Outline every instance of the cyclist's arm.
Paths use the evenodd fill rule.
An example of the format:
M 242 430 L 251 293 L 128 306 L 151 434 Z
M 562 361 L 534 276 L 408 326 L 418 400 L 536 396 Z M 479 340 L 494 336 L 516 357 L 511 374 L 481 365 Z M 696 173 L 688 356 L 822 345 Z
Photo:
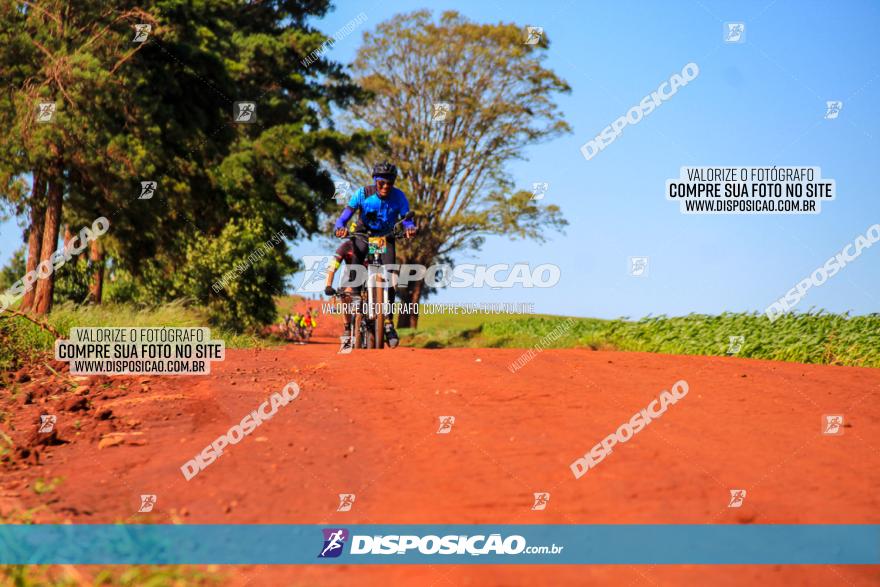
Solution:
M 364 197 L 364 188 L 360 188 L 355 194 L 353 194 L 348 203 L 335 223 L 335 229 L 337 230 L 345 227 L 346 223 L 350 220 L 356 210 L 359 209 Z
M 409 205 L 408 200 L 403 192 L 401 190 L 401 204 L 399 213 L 401 217 L 405 217 L 409 213 L 410 209 Z M 404 218 L 402 224 L 405 229 L 411 229 L 415 228 L 415 223 L 411 220 Z
M 350 220 L 354 212 L 353 208 L 347 205 L 339 217 L 336 221 L 334 228 L 337 230 L 345 227 L 346 223 Z

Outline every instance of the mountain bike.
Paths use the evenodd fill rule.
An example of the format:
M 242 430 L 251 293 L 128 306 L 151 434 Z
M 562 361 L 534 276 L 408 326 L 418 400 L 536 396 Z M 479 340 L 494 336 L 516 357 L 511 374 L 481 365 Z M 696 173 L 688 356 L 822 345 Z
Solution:
M 357 337 L 355 348 L 376 349 L 384 349 L 385 337 L 385 315 L 383 311 L 386 289 L 382 256 L 387 251 L 387 240 L 390 236 L 396 239 L 403 237 L 402 226 L 404 220 L 411 220 L 414 212 L 409 212 L 404 218 L 396 223 L 390 232 L 383 235 L 372 235 L 360 232 L 352 232 L 346 237 L 359 238 L 365 240 L 368 246 L 365 262 L 367 266 L 367 282 L 363 288 L 366 294 L 365 301 L 361 296 L 361 301 L 356 307 L 357 313 L 353 318 L 360 317 L 360 324 L 355 331 Z
M 345 336 L 348 340 L 349 350 L 343 351 L 345 345 L 343 344 L 340 352 L 350 352 L 355 349 L 362 348 L 367 348 L 361 345 L 363 336 L 361 333 L 363 316 L 361 312 L 361 296 L 359 292 L 356 288 L 353 292 L 337 292 L 334 297 L 337 299 L 337 303 L 342 307 L 343 314 L 350 314 L 351 316 L 348 322 L 348 327 Z

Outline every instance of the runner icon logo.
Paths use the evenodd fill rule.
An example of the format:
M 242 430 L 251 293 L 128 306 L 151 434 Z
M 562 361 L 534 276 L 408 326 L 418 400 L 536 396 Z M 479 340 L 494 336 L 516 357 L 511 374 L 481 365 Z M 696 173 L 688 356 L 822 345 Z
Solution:
M 738 489 L 730 489 L 730 501 L 728 505 L 729 508 L 737 508 L 741 507 L 743 503 L 746 496 L 746 490 Z
M 532 182 L 532 200 L 538 201 L 543 199 L 549 189 L 549 182 Z
M 234 102 L 233 115 L 234 113 L 234 121 L 238 123 L 245 123 L 249 124 L 257 122 L 256 103 L 254 102 L 242 101 L 240 102 Z
M 144 513 L 151 512 L 157 501 L 157 496 L 153 494 L 154 495 L 141 495 L 141 505 L 138 511 L 140 513 Z
M 844 426 L 843 415 L 837 414 L 823 415 L 823 435 L 842 435 Z
M 315 293 L 323 291 L 325 280 L 334 256 L 322 255 L 307 256 L 302 257 L 305 268 L 302 282 L 297 288 L 296 292 L 302 292 Z
M 146 41 L 151 31 L 151 24 L 134 24 L 135 31 L 135 35 L 131 42 L 135 43 L 142 43 Z
M 440 425 L 437 431 L 437 434 L 447 434 L 451 432 L 455 420 L 455 416 L 439 416 Z
M 647 275 L 649 258 L 640 256 L 638 257 L 630 257 L 629 259 L 630 263 L 629 270 L 630 275 L 636 277 L 641 277 Z
M 826 112 L 824 118 L 829 120 L 838 118 L 843 105 L 842 101 L 826 101 Z
M 56 103 L 40 103 L 38 111 L 37 120 L 39 122 L 51 122 L 56 109 Z
M 727 352 L 728 355 L 735 355 L 739 353 L 744 343 L 745 339 L 744 335 L 738 335 L 734 336 L 729 336 L 729 344 Z
M 319 553 L 318 558 L 332 558 L 339 557 L 343 550 L 344 545 L 349 536 L 349 530 L 342 528 L 335 528 L 331 529 L 322 529 L 324 538 L 322 551 Z
M 57 420 L 57 416 L 53 415 L 40 415 L 41 423 L 37 433 L 51 433 Z
M 745 32 L 745 24 L 741 22 L 729 22 L 725 24 L 724 32 L 725 31 L 724 41 L 727 43 L 740 43 L 744 42 Z
M 355 494 L 339 494 L 340 502 L 337 511 L 342 512 L 350 511 L 352 509 L 353 503 L 355 500 Z
M 534 511 L 545 510 L 550 498 L 550 494 L 545 492 L 538 493 L 534 493 L 534 497 L 535 501 L 531 509 Z
M 447 117 L 451 110 L 451 104 L 446 102 L 438 102 L 433 104 L 432 115 L 432 122 L 436 123 L 441 122 L 445 122 L 447 119 Z
M 337 204 L 341 205 L 345 205 L 348 201 L 351 189 L 351 185 L 349 181 L 341 180 L 334 182 L 334 198 Z
M 151 199 L 156 191 L 157 186 L 157 182 L 153 181 L 141 181 L 141 192 L 138 198 L 142 200 L 147 199 Z
M 540 41 L 542 37 L 544 32 L 543 27 L 531 26 L 526 26 L 526 38 L 523 44 L 530 45 L 537 45 Z

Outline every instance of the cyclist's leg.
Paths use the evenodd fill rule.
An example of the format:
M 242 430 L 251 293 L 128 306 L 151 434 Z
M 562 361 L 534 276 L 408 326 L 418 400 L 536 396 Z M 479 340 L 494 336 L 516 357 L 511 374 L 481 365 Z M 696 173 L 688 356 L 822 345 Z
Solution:
M 396 287 L 398 282 L 399 269 L 388 269 L 389 277 L 389 283 L 387 284 L 385 300 L 389 305 L 389 310 L 386 316 L 385 328 L 386 338 L 392 348 L 396 347 L 399 341 L 394 325 L 393 305 L 395 300 Z M 386 241 L 386 251 L 382 257 L 382 261 L 385 266 L 389 267 L 396 264 L 396 254 L 395 239 L 390 237 Z
M 342 299 L 344 311 L 343 310 L 344 326 L 343 334 L 348 335 L 350 331 L 350 327 L 354 309 L 352 305 L 353 301 L 351 295 L 360 291 L 360 287 L 356 286 L 358 275 L 355 267 L 359 266 L 363 268 L 363 265 L 355 265 L 356 261 L 351 264 L 347 263 L 343 274 L 343 280 L 340 284 L 343 292 L 348 295 Z
M 386 251 L 382 257 L 382 263 L 388 268 L 396 263 L 396 252 L 395 239 L 389 237 L 386 241 Z M 386 295 L 386 301 L 393 304 L 395 297 L 395 292 L 398 281 L 399 272 L 399 268 L 388 269 L 389 276 L 388 291 Z

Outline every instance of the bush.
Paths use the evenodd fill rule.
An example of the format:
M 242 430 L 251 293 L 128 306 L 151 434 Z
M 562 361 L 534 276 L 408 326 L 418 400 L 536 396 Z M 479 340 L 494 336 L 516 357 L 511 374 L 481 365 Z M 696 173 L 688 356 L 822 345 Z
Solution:
M 152 292 L 165 298 L 186 298 L 207 311 L 211 324 L 236 331 L 254 330 L 275 320 L 276 312 L 273 296 L 283 294 L 285 277 L 294 271 L 296 266 L 285 253 L 285 244 L 281 236 L 269 234 L 260 219 L 231 220 L 217 237 L 199 236 L 187 248 L 187 263 L 172 276 L 169 288 L 159 280 L 152 280 L 164 290 Z

